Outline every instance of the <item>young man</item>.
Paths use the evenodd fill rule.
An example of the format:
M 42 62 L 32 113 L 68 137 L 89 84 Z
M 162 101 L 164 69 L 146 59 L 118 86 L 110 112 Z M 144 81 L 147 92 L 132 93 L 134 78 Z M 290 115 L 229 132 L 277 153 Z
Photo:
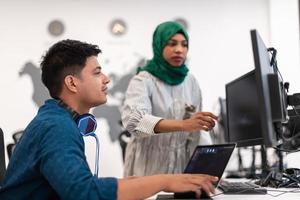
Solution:
M 0 192 L 0 199 L 93 199 L 126 199 L 131 200 L 147 198 L 160 191 L 173 192 L 195 191 L 200 197 L 201 189 L 207 193 L 214 193 L 213 183 L 218 179 L 207 175 L 192 175 L 188 174 L 168 175 L 157 175 L 145 177 L 133 177 L 125 179 L 107 178 L 99 178 L 93 175 L 90 170 L 84 154 L 84 143 L 79 127 L 76 123 L 82 115 L 88 113 L 91 108 L 103 104 L 107 101 L 107 85 L 109 81 L 108 77 L 101 71 L 101 67 L 97 60 L 97 56 L 101 51 L 97 46 L 73 40 L 63 40 L 53 45 L 44 56 L 41 64 L 42 72 L 42 81 L 48 89 L 53 99 L 47 100 L 43 106 L 39 109 L 38 113 L 25 130 L 22 138 L 18 144 L 10 161 Z

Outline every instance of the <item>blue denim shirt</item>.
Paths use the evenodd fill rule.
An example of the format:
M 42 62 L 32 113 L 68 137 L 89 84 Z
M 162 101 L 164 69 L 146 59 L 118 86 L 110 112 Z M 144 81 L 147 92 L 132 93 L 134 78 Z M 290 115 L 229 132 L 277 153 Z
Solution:
M 21 199 L 78 199 L 106 199 L 117 199 L 117 180 L 114 178 L 98 178 L 93 175 L 90 170 L 84 152 L 84 141 L 80 134 L 76 124 L 67 110 L 58 105 L 56 100 L 50 99 L 40 108 L 37 115 L 26 128 L 20 141 L 16 147 L 9 163 L 7 171 L 0 192 L 0 199 L 12 199 L 16 200 Z

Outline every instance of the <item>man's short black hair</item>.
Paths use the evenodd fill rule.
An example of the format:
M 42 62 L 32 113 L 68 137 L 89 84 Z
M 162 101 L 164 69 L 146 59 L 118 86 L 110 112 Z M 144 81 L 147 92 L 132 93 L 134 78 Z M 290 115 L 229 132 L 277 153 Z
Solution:
M 68 40 L 63 40 L 58 42 L 49 48 L 49 49 L 46 53 L 42 58 L 41 64 L 42 74 L 42 81 L 49 91 L 51 97 L 58 99 L 62 89 L 62 84 L 64 80 L 67 75 L 80 75 L 81 70 L 83 69 L 86 63 L 87 58 L 91 56 L 97 56 L 101 51 L 98 46 L 75 40 L 66 39 Z

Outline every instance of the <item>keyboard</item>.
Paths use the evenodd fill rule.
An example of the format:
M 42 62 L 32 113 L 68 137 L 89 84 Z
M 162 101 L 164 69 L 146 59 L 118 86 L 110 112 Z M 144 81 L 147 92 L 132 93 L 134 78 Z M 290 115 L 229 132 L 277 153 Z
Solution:
M 223 191 L 224 194 L 267 194 L 267 189 L 261 187 L 251 182 L 233 182 L 221 181 L 218 186 L 219 189 Z

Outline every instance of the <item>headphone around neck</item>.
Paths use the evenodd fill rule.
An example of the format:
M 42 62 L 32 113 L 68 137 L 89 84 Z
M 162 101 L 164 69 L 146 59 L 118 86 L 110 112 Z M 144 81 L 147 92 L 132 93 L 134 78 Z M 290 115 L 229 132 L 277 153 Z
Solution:
M 61 100 L 60 101 L 59 99 L 58 104 L 67 110 L 71 113 L 73 119 L 77 125 L 78 128 L 81 135 L 84 136 L 94 136 L 97 126 L 97 122 L 94 115 L 93 115 L 89 113 L 83 114 L 81 115 L 66 104 Z
M 98 168 L 99 158 L 99 141 L 97 136 L 95 133 L 97 126 L 97 122 L 94 115 L 93 115 L 89 113 L 83 114 L 81 115 L 66 104 L 61 100 L 58 100 L 58 105 L 59 105 L 64 108 L 71 113 L 73 119 L 77 125 L 78 128 L 81 135 L 84 136 L 93 136 L 96 140 L 96 153 L 95 166 L 95 170 L 94 174 L 98 177 L 98 172 L 99 166 Z

